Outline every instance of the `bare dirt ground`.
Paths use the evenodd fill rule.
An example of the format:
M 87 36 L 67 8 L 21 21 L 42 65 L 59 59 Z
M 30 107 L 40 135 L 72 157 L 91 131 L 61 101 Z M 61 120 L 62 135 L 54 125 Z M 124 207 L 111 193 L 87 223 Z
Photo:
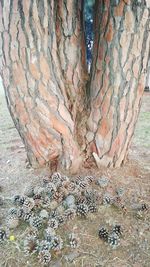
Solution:
M 88 216 L 87 219 L 76 219 L 64 226 L 59 230 L 64 239 L 66 234 L 73 229 L 80 237 L 81 243 L 79 248 L 75 250 L 64 249 L 61 253 L 54 255 L 54 262 L 49 265 L 57 267 L 64 266 L 98 267 L 102 266 L 109 267 L 150 267 L 150 217 L 149 213 L 150 207 L 150 93 L 145 93 L 143 97 L 143 103 L 129 155 L 129 161 L 124 167 L 116 169 L 106 169 L 90 171 L 86 170 L 80 174 L 83 175 L 92 174 L 98 178 L 104 175 L 109 178 L 109 183 L 106 189 L 99 188 L 104 194 L 104 190 L 114 195 L 121 187 L 124 193 L 123 197 L 124 209 L 117 208 L 110 205 L 100 205 L 98 212 Z M 49 174 L 49 169 L 35 169 L 29 168 L 26 162 L 26 155 L 24 147 L 11 119 L 5 102 L 4 93 L 1 87 L 0 92 L 0 185 L 2 189 L 1 195 L 4 200 L 4 204 L 0 206 L 0 225 L 5 223 L 5 217 L 8 207 L 8 199 L 15 194 L 22 193 L 25 186 L 31 182 L 37 185 L 44 176 Z M 6 244 L 0 245 L 0 267 L 24 267 L 41 266 L 35 257 L 26 257 L 19 245 L 23 231 L 21 227 L 11 232 L 15 235 L 15 242 L 9 241 Z M 100 225 L 105 225 L 110 227 L 116 223 L 121 225 L 124 229 L 120 244 L 115 250 L 98 237 L 98 230 Z M 144 203 L 146 203 L 149 209 L 138 213 L 135 207 Z

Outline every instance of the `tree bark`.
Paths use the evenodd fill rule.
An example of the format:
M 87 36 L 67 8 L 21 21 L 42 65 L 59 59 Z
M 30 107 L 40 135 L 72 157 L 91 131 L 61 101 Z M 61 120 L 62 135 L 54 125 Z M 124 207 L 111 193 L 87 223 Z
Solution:
M 41 165 L 54 161 L 60 161 L 63 165 L 67 169 L 80 162 L 81 154 L 76 138 L 77 113 L 80 114 L 84 108 L 84 104 L 85 94 L 84 89 L 86 68 L 85 65 L 85 53 L 84 36 L 82 30 L 82 9 L 77 0 L 73 1 L 55 0 L 49 1 L 45 0 L 41 1 L 31 0 L 26 1 L 16 0 L 0 1 L 1 37 L 1 61 L 3 66 L 1 70 L 9 109 L 15 124 L 25 144 L 29 160 L 32 165 L 40 164 Z
M 148 1 L 111 0 L 96 0 L 95 9 L 95 36 L 92 69 L 88 83 L 90 91 L 90 99 L 87 93 L 86 83 L 87 85 L 88 75 L 85 57 L 85 46 L 83 20 L 83 1 L 75 0 L 30 0 L 26 1 L 18 0 L 0 0 L 0 72 L 2 77 L 9 110 L 27 151 L 29 162 L 34 166 L 54 163 L 62 166 L 72 172 L 76 171 L 82 162 L 92 155 L 98 166 L 120 166 L 126 158 L 138 115 L 145 83 L 145 72 L 147 64 L 150 38 L 149 33 L 149 12 Z
M 107 1 L 96 0 L 95 38 L 93 56 L 93 61 L 91 75 L 90 98 L 90 116 L 87 123 L 88 131 L 87 135 L 88 153 L 92 153 L 98 166 L 103 165 L 107 167 L 111 166 L 116 167 L 120 166 L 126 159 L 140 108 L 142 95 L 144 90 L 148 57 L 150 44 L 149 23 L 149 16 L 148 1 L 133 1 L 125 0 L 115 1 L 105 0 Z

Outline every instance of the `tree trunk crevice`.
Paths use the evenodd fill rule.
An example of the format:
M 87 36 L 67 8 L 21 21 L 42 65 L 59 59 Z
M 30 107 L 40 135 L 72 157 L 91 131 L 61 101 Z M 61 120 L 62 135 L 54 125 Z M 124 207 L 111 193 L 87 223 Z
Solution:
M 93 52 L 93 60 L 90 75 L 88 74 L 86 60 L 86 49 L 83 16 L 83 1 L 73 0 L 75 1 L 65 0 L 51 1 L 43 0 L 39 1 L 35 0 L 22 1 L 18 0 L 4 1 L 0 0 L 0 71 L 3 81 L 8 108 L 18 131 L 25 145 L 29 161 L 33 166 L 50 164 L 54 163 L 75 173 L 88 158 L 92 158 L 98 166 L 117 167 L 122 165 L 126 160 L 138 115 L 145 84 L 145 71 L 147 67 L 150 40 L 149 31 L 149 12 L 148 3 L 135 6 L 135 1 L 125 0 L 116 1 L 115 6 L 110 0 L 104 1 L 96 0 L 94 23 L 95 30 Z

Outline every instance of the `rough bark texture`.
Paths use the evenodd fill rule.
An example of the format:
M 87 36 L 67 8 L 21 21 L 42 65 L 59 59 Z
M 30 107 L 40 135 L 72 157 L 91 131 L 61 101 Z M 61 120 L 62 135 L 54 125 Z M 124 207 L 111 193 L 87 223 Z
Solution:
M 69 168 L 80 159 L 80 151 L 75 137 L 76 127 L 77 113 L 80 114 L 84 107 L 83 105 L 85 97 L 84 93 L 85 75 L 85 51 L 84 38 L 82 28 L 82 9 L 77 0 L 73 1 L 57 0 L 59 1 L 49 1 L 45 0 L 41 1 L 31 0 L 26 1 L 18 0 L 12 0 L 8 1 L 0 1 L 0 16 L 1 24 L 0 28 L 1 36 L 1 53 L 2 75 L 9 109 L 15 124 L 25 144 L 30 162 L 34 165 L 39 164 L 45 164 L 51 161 L 60 160 L 65 168 Z
M 139 110 L 141 99 L 145 84 L 145 73 L 149 49 L 149 16 L 148 1 L 136 1 L 122 0 L 118 1 L 96 0 L 95 25 L 95 40 L 90 85 L 90 106 L 87 105 L 86 91 L 87 73 L 85 58 L 85 46 L 82 14 L 83 10 L 82 1 L 76 0 L 39 0 L 29 0 L 25 1 L 19 0 L 0 0 L 0 70 L 3 80 L 7 102 L 11 115 L 25 145 L 30 163 L 34 166 L 39 164 L 44 165 L 51 162 L 62 164 L 64 168 L 75 171 L 83 160 L 92 154 L 98 166 L 102 165 L 109 166 L 120 166 L 126 157 L 133 133 Z
M 148 1 L 138 1 L 120 0 L 122 1 L 96 0 L 96 9 L 99 14 L 96 15 L 95 23 L 96 27 L 92 69 L 91 74 L 91 109 L 90 116 L 88 120 L 88 127 L 87 140 L 90 144 L 89 149 L 89 154 L 92 152 L 98 166 L 102 165 L 107 166 L 119 166 L 125 161 L 133 134 L 139 111 L 145 83 L 148 56 L 150 44 L 150 38 L 149 29 L 150 29 Z

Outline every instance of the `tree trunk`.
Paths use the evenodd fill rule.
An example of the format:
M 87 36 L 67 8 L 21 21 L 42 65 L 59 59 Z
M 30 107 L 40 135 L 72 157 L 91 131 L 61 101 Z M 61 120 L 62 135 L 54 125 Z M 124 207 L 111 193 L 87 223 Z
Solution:
M 141 103 L 141 98 L 144 90 L 148 55 L 150 42 L 149 26 L 149 10 L 146 5 L 145 1 L 128 1 L 130 0 L 113 1 L 105 0 L 107 1 L 96 0 L 96 9 L 100 14 L 96 14 L 95 25 L 96 25 L 94 49 L 93 54 L 93 61 L 91 75 L 91 97 L 90 108 L 91 106 L 90 116 L 87 123 L 89 131 L 87 134 L 87 142 L 89 143 L 88 154 L 92 152 L 98 166 L 103 165 L 108 167 L 111 166 L 119 167 L 126 159 L 128 151 L 134 131 Z M 116 1 L 120 4 L 114 5 Z
M 60 161 L 66 169 L 80 162 L 81 155 L 75 134 L 76 130 L 77 113 L 80 114 L 84 108 L 85 96 L 84 88 L 86 68 L 85 67 L 85 52 L 84 37 L 82 29 L 82 9 L 77 0 L 75 1 L 55 0 L 49 1 L 45 0 L 41 1 L 30 0 L 26 1 L 17 0 L 0 1 L 1 29 L 1 35 L 2 51 L 1 55 L 2 69 L 2 75 L 9 109 L 15 124 L 25 144 L 29 160 L 32 165 L 40 164 L 41 165 L 54 161 Z
M 149 49 L 149 11 L 147 7 L 148 1 L 135 1 L 123 0 L 117 1 L 103 0 L 97 0 L 95 6 L 95 36 L 91 77 L 88 83 L 90 90 L 90 100 L 87 94 L 86 86 L 88 75 L 85 57 L 85 48 L 83 18 L 83 1 L 75 0 L 40 0 L 30 0 L 26 1 L 18 0 L 0 0 L 0 70 L 3 81 L 8 107 L 17 129 L 25 145 L 29 161 L 34 166 L 53 163 L 75 172 L 83 161 L 92 155 L 98 165 L 113 166 L 120 166 L 125 160 L 134 130 L 145 84 L 145 74 Z

